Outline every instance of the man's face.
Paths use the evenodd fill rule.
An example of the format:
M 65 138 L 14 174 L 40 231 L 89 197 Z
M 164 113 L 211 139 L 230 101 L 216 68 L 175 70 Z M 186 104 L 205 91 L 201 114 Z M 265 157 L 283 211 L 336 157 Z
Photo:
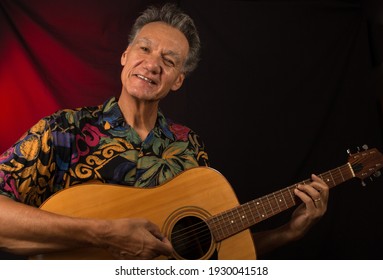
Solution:
M 121 63 L 123 66 L 121 77 L 123 88 L 123 94 L 128 94 L 137 99 L 147 101 L 157 101 L 165 97 L 170 90 L 178 90 L 181 86 L 185 77 L 182 69 L 188 53 L 189 47 L 187 39 L 179 30 L 161 22 L 152 22 L 143 27 L 121 57 Z

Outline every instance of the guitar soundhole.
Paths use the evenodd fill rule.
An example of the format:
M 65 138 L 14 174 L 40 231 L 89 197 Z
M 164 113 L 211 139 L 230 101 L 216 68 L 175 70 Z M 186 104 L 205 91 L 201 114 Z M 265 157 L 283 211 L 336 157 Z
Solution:
M 182 259 L 194 260 L 203 258 L 208 252 L 211 246 L 212 238 L 210 230 L 205 222 L 201 219 L 197 217 L 191 216 L 182 218 L 176 222 L 171 233 L 171 241 L 175 251 Z

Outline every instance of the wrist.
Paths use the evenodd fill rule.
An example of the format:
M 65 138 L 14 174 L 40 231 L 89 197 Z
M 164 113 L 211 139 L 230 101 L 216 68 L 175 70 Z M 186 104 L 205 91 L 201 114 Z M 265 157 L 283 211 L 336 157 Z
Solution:
M 110 235 L 110 222 L 107 220 L 91 220 L 90 223 L 88 230 L 89 230 L 89 236 L 90 236 L 89 240 L 90 244 L 92 247 L 105 248 L 107 247 L 105 240 L 107 240 Z
M 285 240 L 286 238 L 286 243 L 299 240 L 300 239 L 304 236 L 304 233 L 300 231 L 298 231 L 291 226 L 290 222 L 286 224 L 285 224 L 278 228 L 279 233 L 280 236 L 284 236 Z

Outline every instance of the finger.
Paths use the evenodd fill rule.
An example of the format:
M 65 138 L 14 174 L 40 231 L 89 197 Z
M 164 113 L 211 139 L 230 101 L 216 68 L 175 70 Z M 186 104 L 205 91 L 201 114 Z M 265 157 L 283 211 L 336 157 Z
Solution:
M 314 174 L 312 174 L 312 183 L 319 187 L 322 190 L 328 190 L 329 188 L 329 186 L 323 179 L 318 176 Z
M 308 184 L 304 184 L 306 185 L 298 185 L 298 186 L 295 191 L 296 195 L 305 203 L 307 209 L 313 209 L 311 210 L 318 209 L 322 209 L 322 202 L 321 193 L 316 190 L 315 188 Z
M 162 234 L 157 225 L 154 224 L 150 222 L 147 224 L 148 230 L 155 238 L 154 242 L 156 243 L 154 245 L 156 249 L 156 252 L 162 255 L 169 256 L 173 253 L 173 248 L 169 240 Z
M 327 202 L 329 195 L 329 187 L 322 179 L 315 175 L 312 175 L 312 177 L 313 181 L 311 185 L 316 189 L 317 189 L 320 194 L 320 199 L 321 197 L 322 201 Z
M 165 237 L 164 236 L 159 229 L 155 224 L 151 224 L 151 225 L 148 229 L 151 234 L 158 239 L 161 240 Z
M 314 200 L 320 198 L 320 192 L 314 187 L 310 184 L 301 184 L 297 186 L 297 189 L 302 192 L 306 195 L 306 200 L 303 201 L 308 202 L 310 201 L 308 200 Z M 303 194 L 302 195 L 303 197 Z
M 168 238 L 164 237 L 160 242 L 158 245 L 158 253 L 165 256 L 170 256 L 172 255 L 174 250 L 172 245 Z
M 158 226 L 150 221 L 146 220 L 143 220 L 143 225 L 144 229 L 148 231 L 150 234 L 156 238 L 161 240 L 163 237 L 163 236 L 160 231 Z
M 298 185 L 297 188 L 294 189 L 294 193 L 307 205 L 309 205 L 311 201 L 311 206 L 313 206 L 313 201 L 311 197 L 307 193 L 306 187 L 307 188 L 305 185 Z

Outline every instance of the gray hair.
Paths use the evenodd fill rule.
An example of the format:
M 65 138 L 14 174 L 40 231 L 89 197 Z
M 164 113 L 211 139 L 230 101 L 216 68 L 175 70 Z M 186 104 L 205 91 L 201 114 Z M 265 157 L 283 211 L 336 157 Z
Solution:
M 142 27 L 149 23 L 158 21 L 163 22 L 181 31 L 185 36 L 188 41 L 189 45 L 189 51 L 185 62 L 183 68 L 183 72 L 187 75 L 193 71 L 196 68 L 199 61 L 200 51 L 200 42 L 199 35 L 193 20 L 189 16 L 179 9 L 176 5 L 171 3 L 167 3 L 161 7 L 149 6 L 136 20 L 132 28 L 131 32 L 129 36 L 129 45 L 133 42 L 137 34 L 138 34 Z

